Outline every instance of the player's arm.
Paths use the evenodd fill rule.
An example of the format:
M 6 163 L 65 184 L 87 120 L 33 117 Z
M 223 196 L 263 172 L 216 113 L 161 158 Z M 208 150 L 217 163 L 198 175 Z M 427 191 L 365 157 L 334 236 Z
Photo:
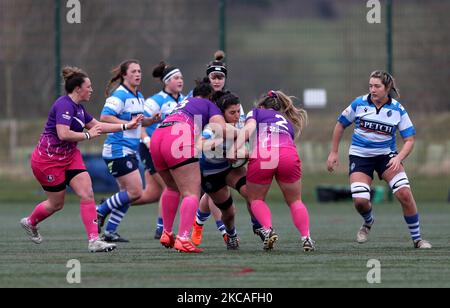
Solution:
M 398 171 L 401 169 L 401 165 L 404 159 L 406 159 L 408 155 L 412 152 L 413 148 L 414 148 L 415 136 L 411 136 L 403 139 L 404 143 L 402 149 L 398 154 L 398 155 L 392 158 L 387 165 L 391 171 Z
M 86 128 L 89 130 L 96 126 L 100 126 L 101 132 L 99 133 L 113 133 L 131 129 L 136 129 L 139 125 L 143 119 L 143 115 L 140 115 L 133 117 L 131 121 L 123 123 L 111 123 L 101 122 L 95 119 L 94 119 L 90 122 L 86 124 Z
M 257 123 L 255 119 L 253 118 L 248 118 L 245 125 L 243 129 L 240 130 L 235 143 L 234 144 L 234 145 L 227 154 L 227 157 L 232 159 L 230 161 L 234 162 L 236 157 L 245 157 L 246 153 L 245 143 L 255 134 L 257 127 Z
M 146 127 L 161 122 L 161 121 L 162 120 L 161 113 L 156 113 L 151 117 L 144 117 L 142 121 L 142 126 Z
M 99 125 L 92 126 L 88 131 L 89 132 L 77 132 L 70 130 L 70 127 L 66 125 L 61 124 L 57 124 L 56 126 L 58 137 L 60 140 L 70 142 L 79 142 L 97 137 L 101 134 L 101 126 Z
M 117 124 L 128 124 L 128 121 L 120 119 L 117 116 L 113 115 L 108 115 L 102 114 L 100 117 L 100 121 L 104 123 Z
M 335 127 L 333 132 L 331 144 L 331 148 L 327 161 L 327 168 L 329 172 L 333 172 L 335 167 L 339 166 L 339 154 L 338 156 L 339 149 L 339 145 L 343 135 L 345 128 L 343 124 L 339 122 L 338 122 Z
M 196 148 L 204 152 L 209 152 L 213 151 L 217 148 L 223 144 L 225 138 L 223 134 L 223 127 L 221 121 L 216 122 L 210 122 L 204 129 L 202 133 L 202 138 L 199 138 L 196 144 Z

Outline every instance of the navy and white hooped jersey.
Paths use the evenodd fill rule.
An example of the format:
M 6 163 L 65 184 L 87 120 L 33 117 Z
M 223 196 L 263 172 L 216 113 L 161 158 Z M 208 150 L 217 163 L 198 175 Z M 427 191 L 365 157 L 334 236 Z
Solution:
M 147 99 L 144 104 L 144 115 L 147 117 L 153 117 L 153 115 L 157 113 L 161 113 L 162 120 L 173 111 L 178 104 L 185 99 L 185 96 L 180 93 L 177 100 L 171 95 L 163 90 Z M 147 135 L 151 137 L 156 129 L 160 124 L 156 123 L 146 128 Z
M 369 95 L 365 95 L 357 98 L 352 103 L 340 116 L 338 120 L 345 128 L 355 122 L 355 127 L 349 154 L 362 157 L 371 157 L 381 155 L 385 155 L 397 151 L 396 138 L 397 129 L 403 139 L 409 137 L 416 135 L 415 129 L 405 109 L 397 100 L 389 98 L 391 100 L 378 110 L 371 100 Z
M 231 168 L 231 164 L 227 158 L 225 158 L 227 150 L 229 150 L 234 142 L 234 140 L 226 140 L 226 144 L 223 145 L 224 149 L 224 156 L 219 158 L 211 157 L 213 158 L 205 157 L 205 152 L 200 159 L 200 166 L 201 172 L 203 176 L 208 176 L 217 174 L 227 170 L 227 169 Z M 240 118 L 238 122 L 235 126 L 236 128 L 241 129 L 245 126 L 245 121 L 246 117 L 243 108 L 241 104 L 240 114 Z M 214 138 L 214 134 L 208 124 L 204 129 L 202 135 L 203 139 L 210 139 Z
M 231 168 L 231 165 L 229 161 L 226 157 L 226 153 L 231 147 L 235 140 L 227 140 L 226 143 L 221 145 L 223 152 L 220 153 L 224 155 L 221 157 L 206 157 L 207 154 L 211 155 L 214 153 L 207 153 L 203 152 L 200 161 L 200 167 L 202 175 L 206 177 L 207 176 L 218 174 Z M 202 137 L 207 140 L 215 138 L 214 132 L 208 124 L 203 130 Z
M 144 113 L 144 97 L 141 92 L 137 92 L 137 96 L 130 90 L 125 85 L 121 84 L 107 99 L 101 114 L 109 116 L 114 116 L 125 121 L 131 121 L 132 117 Z M 104 144 L 102 156 L 107 159 L 115 159 L 124 157 L 132 154 L 136 154 L 140 142 L 141 132 L 141 125 L 135 129 L 113 133 L 109 133 Z

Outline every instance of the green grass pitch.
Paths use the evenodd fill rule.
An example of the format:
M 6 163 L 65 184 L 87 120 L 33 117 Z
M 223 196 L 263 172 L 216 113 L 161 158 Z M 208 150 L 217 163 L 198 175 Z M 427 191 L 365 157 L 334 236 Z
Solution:
M 38 246 L 29 241 L 17 222 L 32 210 L 34 203 L 20 203 L 8 204 L 4 202 L 0 205 L 0 227 L 2 238 L 0 242 L 0 287 L 108 287 L 233 288 L 254 287 L 258 288 L 343 287 L 450 287 L 450 238 L 449 227 L 450 207 L 448 203 L 419 203 L 423 236 L 432 242 L 434 249 L 426 251 L 414 250 L 398 203 L 388 203 L 375 205 L 376 222 L 368 243 L 360 245 L 355 242 L 355 235 L 362 221 L 350 203 L 320 204 L 312 203 L 308 205 L 310 211 L 312 235 L 317 244 L 317 252 L 305 253 L 301 250 L 297 233 L 291 221 L 288 208 L 284 204 L 277 202 L 270 203 L 273 213 L 274 228 L 281 238 L 272 252 L 263 252 L 260 240 L 252 234 L 248 214 L 242 202 L 238 202 L 237 226 L 241 242 L 240 251 L 227 251 L 212 219 L 206 224 L 203 245 L 204 253 L 199 255 L 182 254 L 162 247 L 153 237 L 157 208 L 153 205 L 131 208 L 120 229 L 120 233 L 132 241 L 127 244 L 121 244 L 115 252 L 108 254 L 89 254 L 77 203 L 69 202 L 64 210 L 42 224 L 41 231 L 45 241 Z M 66 281 L 67 261 L 75 258 L 81 262 L 81 284 L 71 284 Z M 381 262 L 381 284 L 369 284 L 366 279 L 369 269 L 366 264 L 372 258 Z

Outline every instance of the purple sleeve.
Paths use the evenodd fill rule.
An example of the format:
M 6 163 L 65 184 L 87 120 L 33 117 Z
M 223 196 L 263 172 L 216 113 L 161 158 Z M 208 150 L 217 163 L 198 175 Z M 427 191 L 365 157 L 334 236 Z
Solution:
M 94 119 L 93 116 L 88 113 L 84 107 L 83 107 L 85 118 L 85 124 L 88 124 L 89 123 Z
M 257 118 L 256 120 L 257 114 L 257 110 L 256 108 L 252 110 L 247 114 L 246 118 L 246 122 L 251 119 L 255 120 L 256 122 Z
M 74 112 L 73 107 L 65 101 L 61 101 L 54 105 L 54 110 L 56 122 L 57 126 L 58 124 L 62 125 L 71 126 L 73 114 Z
M 221 111 L 214 103 L 210 103 L 209 106 L 209 118 L 211 118 L 217 115 L 219 115 L 223 116 L 223 115 Z

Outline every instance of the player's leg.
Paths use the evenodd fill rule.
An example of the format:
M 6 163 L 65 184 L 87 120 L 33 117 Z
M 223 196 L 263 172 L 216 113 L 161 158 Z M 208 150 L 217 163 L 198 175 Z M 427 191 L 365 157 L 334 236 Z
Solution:
M 105 231 L 105 240 L 111 242 L 127 242 L 129 241 L 122 237 L 116 232 L 119 226 L 129 209 L 132 202 L 139 199 L 142 193 L 142 181 L 141 176 L 139 170 L 135 170 L 130 173 L 116 178 L 118 184 L 120 189 L 120 194 L 125 197 L 121 200 L 119 196 L 119 200 L 119 206 L 113 208 L 107 225 Z M 123 205 L 120 205 L 121 201 Z
M 394 195 L 400 203 L 402 207 L 404 218 L 408 226 L 413 243 L 415 248 L 431 248 L 431 244 L 429 242 L 422 239 L 420 229 L 420 219 L 416 203 L 411 190 L 408 178 L 403 167 L 398 171 L 394 171 L 387 169 L 383 172 L 382 177 L 390 186 Z
M 252 213 L 260 224 L 264 227 L 262 232 L 264 237 L 263 246 L 264 251 L 273 249 L 275 243 L 278 239 L 278 235 L 273 231 L 271 212 L 269 207 L 265 201 L 265 199 L 270 188 L 276 169 L 263 169 L 261 159 L 253 159 L 249 161 L 247 176 L 247 188 L 248 200 L 250 204 Z
M 160 243 L 167 248 L 173 248 L 175 243 L 175 236 L 173 230 L 173 226 L 174 222 L 178 209 L 180 201 L 181 195 L 175 182 L 170 171 L 168 170 L 160 170 L 159 174 L 163 181 L 166 187 L 163 192 L 161 196 L 161 213 L 163 220 L 163 226 L 164 230 L 160 239 Z
M 362 217 L 364 221 L 357 233 L 357 242 L 361 244 L 367 242 L 369 234 L 374 222 L 374 218 L 372 210 L 371 197 L 371 184 L 373 180 L 373 174 L 376 167 L 376 158 L 366 158 L 350 155 L 349 158 L 349 168 L 351 192 L 355 208 Z
M 248 201 L 247 184 L 247 180 L 246 176 L 247 174 L 247 170 L 245 167 L 241 167 L 232 170 L 226 177 L 226 182 L 228 186 L 233 188 L 245 199 L 247 206 L 248 213 L 250 214 L 252 227 L 254 234 L 259 236 L 263 240 L 262 230 L 263 230 L 262 226 L 254 216 L 251 210 L 251 205 Z
M 156 229 L 154 238 L 158 240 L 161 236 L 163 229 L 163 220 L 161 215 L 160 198 L 163 191 L 165 187 L 161 178 L 157 173 L 151 175 L 150 171 L 146 170 L 145 175 L 145 188 L 142 193 L 141 198 L 132 203 L 132 206 L 136 206 L 158 202 L 158 216 L 156 224 Z M 159 183 L 162 182 L 162 185 Z
M 180 208 L 180 220 L 178 234 L 174 248 L 183 252 L 196 253 L 203 252 L 193 245 L 190 238 L 190 231 L 192 227 L 192 221 L 194 221 L 199 204 L 200 192 L 200 185 L 201 181 L 200 168 L 198 161 L 191 159 L 180 165 L 174 167 L 170 170 L 171 174 L 182 197 L 182 200 Z
M 223 238 L 226 244 L 227 242 L 227 238 L 226 227 L 222 219 L 222 211 L 220 210 L 209 196 L 210 195 L 217 192 L 227 186 L 225 179 L 226 175 L 230 172 L 230 168 L 224 171 L 206 176 L 202 174 L 201 177 L 201 187 L 205 193 L 202 197 L 200 201 L 200 205 L 196 215 L 196 222 L 195 220 L 192 236 L 192 240 L 194 244 L 199 245 L 201 244 L 201 240 L 203 229 L 203 225 L 209 217 L 211 213 L 213 214 L 217 228 L 222 235 Z
M 211 213 L 214 218 L 217 230 L 219 231 L 224 239 L 225 243 L 226 241 L 226 226 L 224 223 L 222 216 L 222 210 L 217 207 L 215 202 L 210 198 L 208 198 L 208 206 Z
M 289 206 L 292 220 L 299 233 L 300 233 L 302 246 L 305 251 L 312 251 L 315 249 L 314 242 L 311 238 L 310 233 L 310 223 L 309 214 L 307 208 L 304 204 L 301 197 L 301 193 L 302 183 L 300 179 L 296 182 L 292 183 L 284 183 L 278 180 L 278 183 L 283 194 L 286 202 Z
M 357 233 L 357 242 L 361 244 L 367 242 L 368 238 L 370 232 L 374 222 L 374 218 L 372 210 L 372 205 L 370 201 L 370 187 L 372 182 L 372 178 L 366 174 L 361 172 L 355 172 L 350 175 L 351 192 L 354 204 L 356 210 L 362 217 L 364 221 Z
M 293 222 L 300 234 L 302 247 L 305 251 L 312 251 L 315 249 L 313 241 L 310 236 L 310 223 L 308 211 L 302 200 L 302 183 L 301 162 L 296 148 L 292 147 L 293 148 L 280 148 L 280 159 L 276 173 L 276 178 L 282 192 L 285 200 L 290 209 L 291 217 Z
M 211 201 L 212 202 L 211 198 L 205 193 L 203 195 L 200 200 L 199 207 L 197 211 L 196 216 L 193 227 L 191 239 L 194 244 L 198 246 L 201 245 L 203 232 L 203 228 L 205 223 L 210 216 L 211 215 L 209 202 Z
M 145 180 L 145 189 L 144 189 L 140 198 L 132 203 L 131 206 L 137 206 L 154 203 L 158 201 L 159 201 L 163 189 L 153 175 L 147 170 L 146 171 L 144 176 Z
M 269 207 L 265 201 L 265 199 L 270 188 L 270 184 L 258 184 L 250 182 L 247 182 L 247 190 L 252 212 L 257 220 L 260 222 L 263 227 L 262 233 L 264 238 L 263 243 L 263 250 L 269 250 L 273 249 L 275 243 L 278 239 L 278 235 L 274 232 L 272 224 L 272 219 L 271 212 Z
M 69 170 L 67 179 L 68 183 L 73 190 L 80 198 L 80 212 L 83 224 L 84 224 L 89 243 L 87 248 L 91 252 L 109 252 L 115 249 L 117 245 L 100 241 L 98 232 L 97 221 L 96 203 L 95 202 L 91 179 L 88 173 L 84 170 Z
M 53 192 L 45 191 L 48 200 L 46 200 L 36 206 L 32 212 L 28 217 L 23 218 L 20 222 L 21 225 L 24 229 L 32 242 L 39 244 L 41 243 L 43 239 L 39 232 L 38 224 L 51 216 L 58 211 L 62 209 L 64 205 L 65 193 L 65 187 L 63 191 Z
M 63 208 L 64 204 L 66 185 L 65 172 L 66 166 L 49 165 L 38 161 L 32 160 L 31 165 L 33 173 L 36 178 L 41 185 L 47 197 L 46 200 L 37 205 L 29 216 L 21 219 L 20 223 L 30 237 L 30 240 L 37 244 L 42 243 L 42 238 L 38 230 L 38 224 Z
M 129 242 L 126 239 L 121 237 L 117 232 L 119 225 L 129 209 L 131 203 L 139 199 L 142 194 L 142 179 L 138 168 L 139 163 L 135 155 L 130 155 L 123 158 L 112 160 L 105 160 L 112 175 L 114 176 L 119 187 L 119 192 L 105 200 L 97 209 L 99 227 L 101 228 L 108 214 L 112 213 L 108 221 L 104 235 L 105 241 L 112 242 Z
M 210 196 L 216 207 L 221 211 L 221 215 L 225 230 L 226 234 L 225 241 L 229 250 L 233 250 L 238 249 L 239 241 L 237 235 L 235 224 L 235 218 L 236 210 L 235 205 L 228 186 L 224 186 L 219 190 L 213 193 L 210 193 Z
M 193 244 L 190 239 L 190 231 L 199 205 L 201 176 L 200 175 L 200 167 L 198 161 L 195 157 L 196 152 L 194 138 L 191 127 L 184 123 L 178 123 L 172 127 L 159 128 L 154 133 L 151 144 L 151 151 L 155 168 L 160 174 L 169 189 L 175 190 L 182 199 L 180 210 L 180 221 L 178 235 L 173 247 L 179 251 L 191 253 L 203 252 Z M 181 146 L 180 141 L 183 137 L 190 135 L 190 143 L 186 143 Z M 163 202 L 163 213 L 164 227 L 166 230 L 166 218 L 164 215 L 166 204 Z M 175 196 L 174 191 L 172 191 L 174 200 Z M 170 173 L 170 177 L 167 171 L 168 169 Z
M 156 171 L 153 161 L 152 156 L 148 148 L 145 144 L 141 143 L 139 149 L 140 158 L 145 167 L 145 188 L 140 199 L 139 199 L 132 204 L 132 206 L 138 205 L 149 204 L 154 203 L 158 201 L 158 215 L 155 232 L 154 239 L 160 239 L 163 231 L 163 221 L 161 211 L 161 203 L 160 199 L 162 193 L 165 188 L 165 185 L 163 181 Z

